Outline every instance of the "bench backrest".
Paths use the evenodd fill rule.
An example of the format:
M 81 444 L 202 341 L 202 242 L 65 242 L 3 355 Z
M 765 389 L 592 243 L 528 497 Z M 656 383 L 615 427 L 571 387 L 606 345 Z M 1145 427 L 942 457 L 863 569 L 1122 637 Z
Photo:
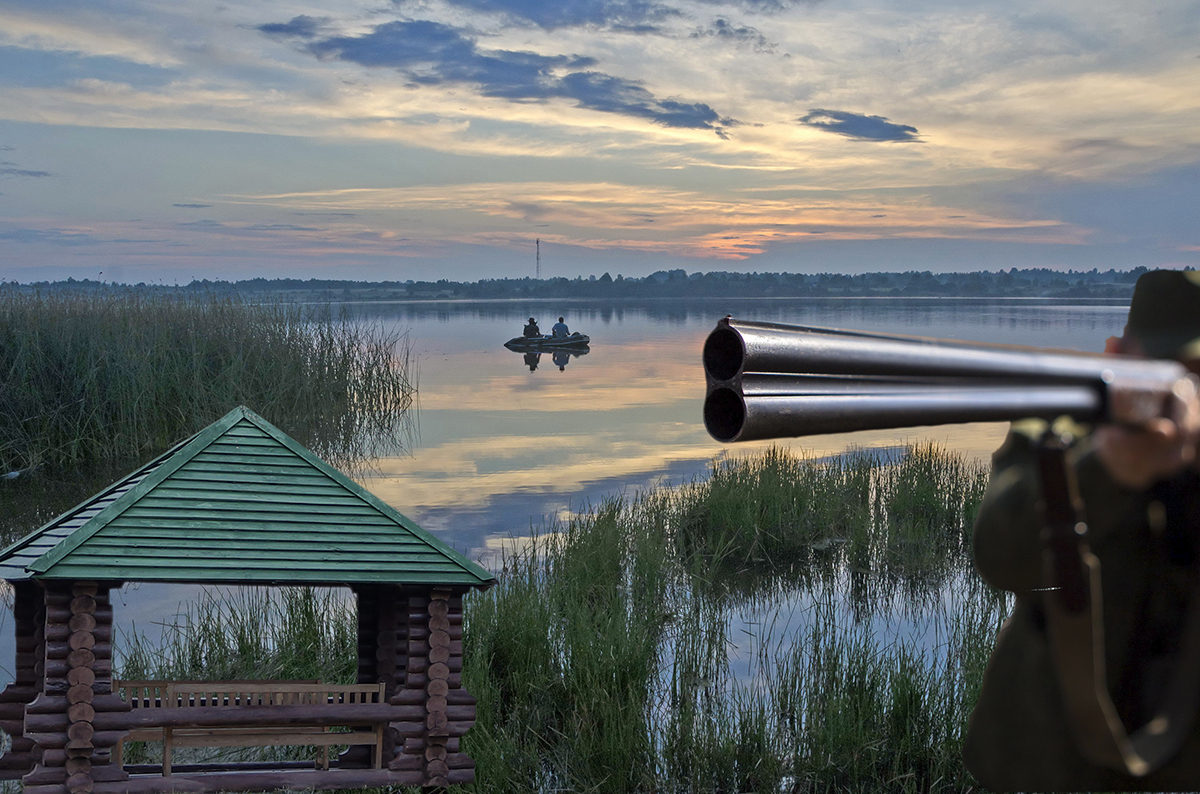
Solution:
M 385 684 L 325 684 L 315 680 L 184 681 L 151 680 L 139 681 L 113 681 L 113 691 L 134 708 L 289 705 L 384 703 Z

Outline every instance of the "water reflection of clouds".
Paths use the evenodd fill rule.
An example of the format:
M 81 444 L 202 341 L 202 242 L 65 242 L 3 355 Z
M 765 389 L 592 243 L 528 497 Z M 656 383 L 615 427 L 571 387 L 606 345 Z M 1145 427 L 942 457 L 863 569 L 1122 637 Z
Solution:
M 694 434 L 685 428 L 665 426 L 649 437 L 640 440 L 602 433 L 546 436 L 522 435 L 471 438 L 439 445 L 436 449 L 419 451 L 413 460 L 402 460 L 420 468 L 404 473 L 387 473 L 388 466 L 381 467 L 382 477 L 365 482 L 366 486 L 390 504 L 431 506 L 482 505 L 495 495 L 524 491 L 555 492 L 564 500 L 584 489 L 587 483 L 608 479 L 619 479 L 662 470 L 675 461 L 701 462 L 711 456 L 685 440 Z
M 548 367 L 530 374 L 520 358 L 507 351 L 496 353 L 472 351 L 455 354 L 451 372 L 439 372 L 431 379 L 422 371 L 421 414 L 441 408 L 495 411 L 609 411 L 633 406 L 662 405 L 687 399 L 694 401 L 696 417 L 704 392 L 703 372 L 699 362 L 698 344 L 690 345 L 685 356 L 663 349 L 660 344 L 636 343 L 594 349 L 585 360 L 573 361 L 567 372 L 560 374 Z M 525 392 L 538 392 L 539 403 L 531 405 L 525 400 Z M 497 371 L 497 357 L 502 367 Z
M 457 536 L 476 528 L 468 547 L 482 548 L 494 522 L 479 515 L 502 505 L 520 510 L 508 495 L 537 495 L 537 511 L 508 517 L 506 532 L 549 513 L 606 483 L 616 492 L 672 471 L 685 471 L 688 478 L 702 473 L 711 459 L 724 454 L 747 454 L 772 446 L 772 441 L 726 447 L 712 440 L 703 429 L 700 416 L 705 383 L 698 355 L 713 316 L 724 313 L 708 304 L 628 308 L 603 317 L 613 324 L 597 335 L 589 355 L 564 371 L 527 372 L 519 357 L 500 347 L 500 330 L 544 310 L 521 304 L 477 306 L 454 305 L 452 313 L 461 325 L 446 335 L 446 317 L 421 306 L 396 313 L 398 321 L 415 323 L 411 337 L 420 344 L 437 346 L 437 354 L 421 362 L 421 445 L 410 457 L 386 459 L 366 485 L 400 510 L 448 521 L 444 511 L 459 511 Z M 880 304 L 786 304 L 763 302 L 744 307 L 746 315 L 793 322 L 824 320 L 826 325 L 885 325 L 906 332 L 952 331 L 978 325 L 980 307 L 929 305 L 897 307 Z M 841 453 L 850 446 L 879 447 L 930 439 L 975 458 L 986 458 L 1005 434 L 1003 424 L 980 424 L 825 436 L 776 442 L 812 458 Z M 578 318 L 600 316 L 587 306 L 565 309 L 575 328 Z
M 380 462 L 377 475 L 363 483 L 372 491 L 401 510 L 418 506 L 480 506 L 497 495 L 525 491 L 559 494 L 562 502 L 587 489 L 588 484 L 603 480 L 618 482 L 644 478 L 648 473 L 668 471 L 675 463 L 688 462 L 696 475 L 704 471 L 709 461 L 724 454 L 746 455 L 776 445 L 788 446 L 799 454 L 811 457 L 833 456 L 853 447 L 891 447 L 930 439 L 975 459 L 986 458 L 999 445 L 1008 426 L 994 422 L 943 428 L 926 428 L 830 435 L 782 442 L 752 442 L 731 450 L 712 441 L 701 428 L 677 415 L 674 421 L 662 421 L 658 410 L 642 424 L 618 429 L 581 416 L 581 425 L 593 425 L 587 432 L 550 434 L 527 433 L 489 436 L 481 432 L 492 423 L 481 419 L 480 434 L 416 450 L 412 458 L 394 458 Z

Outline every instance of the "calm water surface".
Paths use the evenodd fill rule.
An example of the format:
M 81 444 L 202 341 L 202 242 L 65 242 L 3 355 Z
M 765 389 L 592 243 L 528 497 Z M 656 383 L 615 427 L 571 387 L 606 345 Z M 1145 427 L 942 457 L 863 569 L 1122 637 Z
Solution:
M 700 421 L 705 382 L 699 354 L 705 337 L 724 314 L 746 319 L 1092 351 L 1102 350 L 1106 338 L 1122 331 L 1127 305 L 1017 300 L 852 300 L 661 302 L 622 306 L 540 302 L 376 304 L 354 306 L 355 311 L 407 332 L 419 365 L 419 434 L 408 453 L 382 459 L 360 480 L 368 489 L 470 557 L 494 568 L 502 546 L 557 517 L 611 495 L 701 476 L 713 458 L 763 449 L 770 441 L 728 447 L 710 439 Z M 892 447 L 929 438 L 974 458 L 985 458 L 1003 439 L 1005 425 L 976 424 L 825 436 L 781 442 L 799 453 L 819 458 L 855 447 Z M 751 660 L 765 633 L 784 637 L 807 610 L 812 594 L 800 594 L 740 610 L 734 619 L 730 660 L 747 675 L 753 675 Z M 119 629 L 157 633 L 156 622 L 168 619 L 198 588 L 144 584 L 124 591 L 116 616 Z M 592 336 L 587 355 L 526 357 L 501 346 L 533 315 L 546 330 L 560 314 L 572 329 Z M 901 605 L 869 618 L 880 633 L 907 632 L 927 644 L 937 644 L 945 628 Z M 0 666 L 12 670 L 11 615 L 0 625 Z

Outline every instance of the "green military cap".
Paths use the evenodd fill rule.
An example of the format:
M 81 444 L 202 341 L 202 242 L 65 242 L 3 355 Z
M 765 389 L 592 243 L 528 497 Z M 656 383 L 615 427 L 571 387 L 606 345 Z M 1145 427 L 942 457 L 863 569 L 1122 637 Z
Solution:
M 1200 359 L 1200 271 L 1155 270 L 1140 276 L 1135 286 L 1125 333 L 1138 340 L 1146 354 L 1152 357 L 1183 360 Z

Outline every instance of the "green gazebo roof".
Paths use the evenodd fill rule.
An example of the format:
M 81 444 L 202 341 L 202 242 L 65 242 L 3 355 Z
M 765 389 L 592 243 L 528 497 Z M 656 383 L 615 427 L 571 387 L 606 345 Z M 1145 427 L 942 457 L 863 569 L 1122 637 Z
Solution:
M 415 524 L 247 408 L 241 406 L 185 442 L 0 552 L 0 579 L 72 579 L 165 582 L 272 584 L 431 584 L 487 586 L 495 581 L 488 572 Z

